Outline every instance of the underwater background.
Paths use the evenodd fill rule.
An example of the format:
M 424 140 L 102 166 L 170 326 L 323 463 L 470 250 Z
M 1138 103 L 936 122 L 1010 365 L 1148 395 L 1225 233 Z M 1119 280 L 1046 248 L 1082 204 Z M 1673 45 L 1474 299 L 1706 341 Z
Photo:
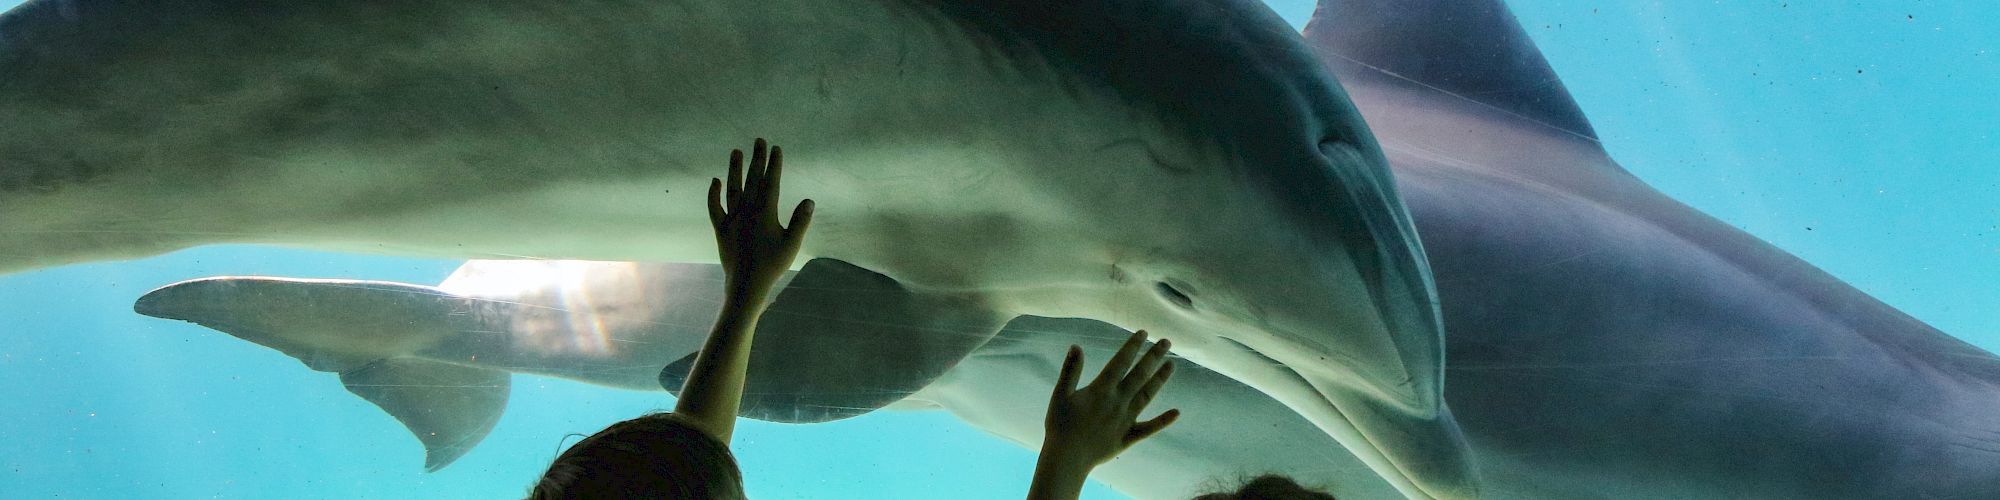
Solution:
M 1983 2 L 1827 2 L 1523 1 L 1509 4 L 1594 125 L 1614 160 L 1665 193 L 1809 261 L 1912 316 L 1990 351 L 2000 350 L 2000 113 L 2000 24 Z M 208 329 L 131 313 L 132 300 L 156 286 L 216 274 L 372 279 L 435 284 L 459 262 L 219 245 L 128 262 L 86 264 L 0 277 L 0 487 L 0 498 L 519 498 L 562 446 L 613 422 L 672 405 L 666 393 L 629 392 L 528 375 L 518 375 L 505 417 L 479 447 L 440 473 L 423 473 L 423 449 L 393 418 L 342 389 L 335 375 L 308 370 L 288 356 Z M 1033 466 L 1033 451 L 984 434 L 941 412 L 880 412 L 846 421 L 800 426 L 744 421 L 734 444 L 753 498 L 1021 498 Z M 1311 15 L 1312 1 L 1270 1 L 1297 28 Z M 1085 498 L 1122 498 L 1093 483 Z

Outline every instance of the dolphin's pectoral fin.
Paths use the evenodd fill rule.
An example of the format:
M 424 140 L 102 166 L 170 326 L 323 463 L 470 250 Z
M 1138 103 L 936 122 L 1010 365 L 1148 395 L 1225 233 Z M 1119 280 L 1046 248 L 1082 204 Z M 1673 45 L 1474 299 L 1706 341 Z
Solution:
M 776 422 L 803 423 L 831 421 L 856 416 L 890 405 L 925 387 L 993 336 L 1008 319 L 970 298 L 910 291 L 890 277 L 837 260 L 820 257 L 805 264 L 758 322 L 741 408 L 742 416 Z M 660 380 L 663 387 L 678 394 L 696 355 L 691 355 L 663 369 Z
M 701 352 L 697 351 L 689 354 L 663 367 L 659 375 L 659 382 L 662 388 L 678 397 L 689 373 L 691 372 L 693 364 Z M 751 370 L 746 377 L 746 386 L 759 378 L 756 370 Z M 747 408 L 739 411 L 746 414 L 751 411 Z
M 436 471 L 461 457 L 489 433 L 501 417 L 510 392 L 510 375 L 502 371 L 469 367 L 413 358 L 396 358 L 377 361 L 357 369 L 340 373 L 340 378 L 348 391 L 374 404 L 401 422 L 426 447 L 426 471 Z

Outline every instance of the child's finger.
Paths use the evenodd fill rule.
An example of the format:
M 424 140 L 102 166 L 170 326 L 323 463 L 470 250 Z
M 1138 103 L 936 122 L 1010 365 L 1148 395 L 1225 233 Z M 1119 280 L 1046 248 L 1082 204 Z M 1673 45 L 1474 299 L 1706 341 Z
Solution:
M 1078 372 L 1080 368 L 1082 354 L 1080 347 L 1072 345 L 1068 351 L 1061 366 L 1058 379 L 1051 397 L 1052 405 L 1074 391 L 1077 383 Z
M 761 202 L 766 206 L 775 208 L 779 207 L 780 196 L 782 165 L 782 151 L 781 147 L 774 146 L 770 148 L 767 168 L 761 185 L 763 189 Z
M 1138 361 L 1119 383 L 1119 390 L 1124 391 L 1133 391 L 1149 381 L 1154 373 L 1166 362 L 1171 343 L 1169 339 L 1162 339 L 1154 344 Z
M 1136 414 L 1144 409 L 1154 398 L 1175 371 L 1175 365 L 1167 364 L 1152 375 L 1147 380 L 1134 396 L 1130 403 L 1130 411 Z
M 1117 384 L 1131 367 L 1140 350 L 1144 345 L 1146 333 L 1143 329 L 1136 332 L 1122 345 L 1120 349 L 1107 363 L 1093 382 L 1108 381 L 1104 383 Z
M 812 200 L 808 199 L 801 202 L 795 209 L 786 230 L 788 237 L 796 242 L 802 239 L 812 220 L 815 204 Z
M 1166 428 L 1176 421 L 1180 413 L 1177 409 L 1170 409 L 1153 419 L 1135 424 L 1128 434 L 1125 442 L 1129 446 L 1150 437 Z
M 745 173 L 745 181 L 744 192 L 753 194 L 758 193 L 765 188 L 764 178 L 768 155 L 768 146 L 764 139 L 758 137 L 754 144 L 750 162 Z M 761 200 L 744 200 L 746 207 Z
M 744 186 L 744 177 L 743 152 L 739 150 L 732 150 L 729 170 L 727 178 L 725 205 L 729 211 L 734 211 L 740 208 Z
M 722 224 L 726 214 L 722 204 L 721 179 L 712 178 L 708 194 L 708 210 L 712 225 L 719 227 Z

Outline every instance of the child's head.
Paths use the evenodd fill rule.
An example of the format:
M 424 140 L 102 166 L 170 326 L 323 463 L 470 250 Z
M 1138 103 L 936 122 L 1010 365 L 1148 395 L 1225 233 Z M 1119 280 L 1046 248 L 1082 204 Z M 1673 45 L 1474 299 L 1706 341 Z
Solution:
M 658 498 L 681 499 L 744 499 L 740 473 L 726 445 L 670 414 L 652 414 L 614 424 L 574 445 L 558 457 L 532 491 L 530 499 Z
M 1193 500 L 1337 500 L 1330 494 L 1305 488 L 1287 477 L 1278 475 L 1263 475 L 1250 480 L 1235 492 L 1205 494 Z

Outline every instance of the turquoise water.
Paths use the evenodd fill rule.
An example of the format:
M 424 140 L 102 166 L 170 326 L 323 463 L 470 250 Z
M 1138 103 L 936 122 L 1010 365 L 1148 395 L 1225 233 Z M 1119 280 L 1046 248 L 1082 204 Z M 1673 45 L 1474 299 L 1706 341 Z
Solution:
M 1985 6 L 1974 2 L 1521 2 L 1512 7 L 1590 118 L 1613 157 L 1638 176 L 1683 201 L 1789 251 L 1916 317 L 1990 351 L 2000 347 L 2000 142 L 1994 138 L 2000 103 L 1991 93 L 2000 75 L 2000 33 Z M 0 277 L 0 402 L 0 495 L 15 498 L 517 498 L 553 456 L 567 433 L 591 433 L 606 424 L 671 404 L 664 394 L 621 391 L 520 375 L 503 421 L 478 448 L 441 473 L 422 473 L 422 449 L 392 418 L 342 390 L 334 376 L 307 370 L 287 356 L 205 328 L 131 314 L 131 300 L 153 287 L 188 278 L 233 274 L 361 278 L 435 284 L 458 263 L 248 247 L 209 247 L 131 262 L 82 265 Z M 1017 498 L 1025 488 L 1034 455 L 940 414 L 885 412 L 827 425 L 791 426 L 746 422 L 735 442 L 754 498 Z M 1295 24 L 1310 15 L 1310 2 L 1271 4 Z M 1094 484 L 1086 497 L 1117 498 L 1117 494 Z

